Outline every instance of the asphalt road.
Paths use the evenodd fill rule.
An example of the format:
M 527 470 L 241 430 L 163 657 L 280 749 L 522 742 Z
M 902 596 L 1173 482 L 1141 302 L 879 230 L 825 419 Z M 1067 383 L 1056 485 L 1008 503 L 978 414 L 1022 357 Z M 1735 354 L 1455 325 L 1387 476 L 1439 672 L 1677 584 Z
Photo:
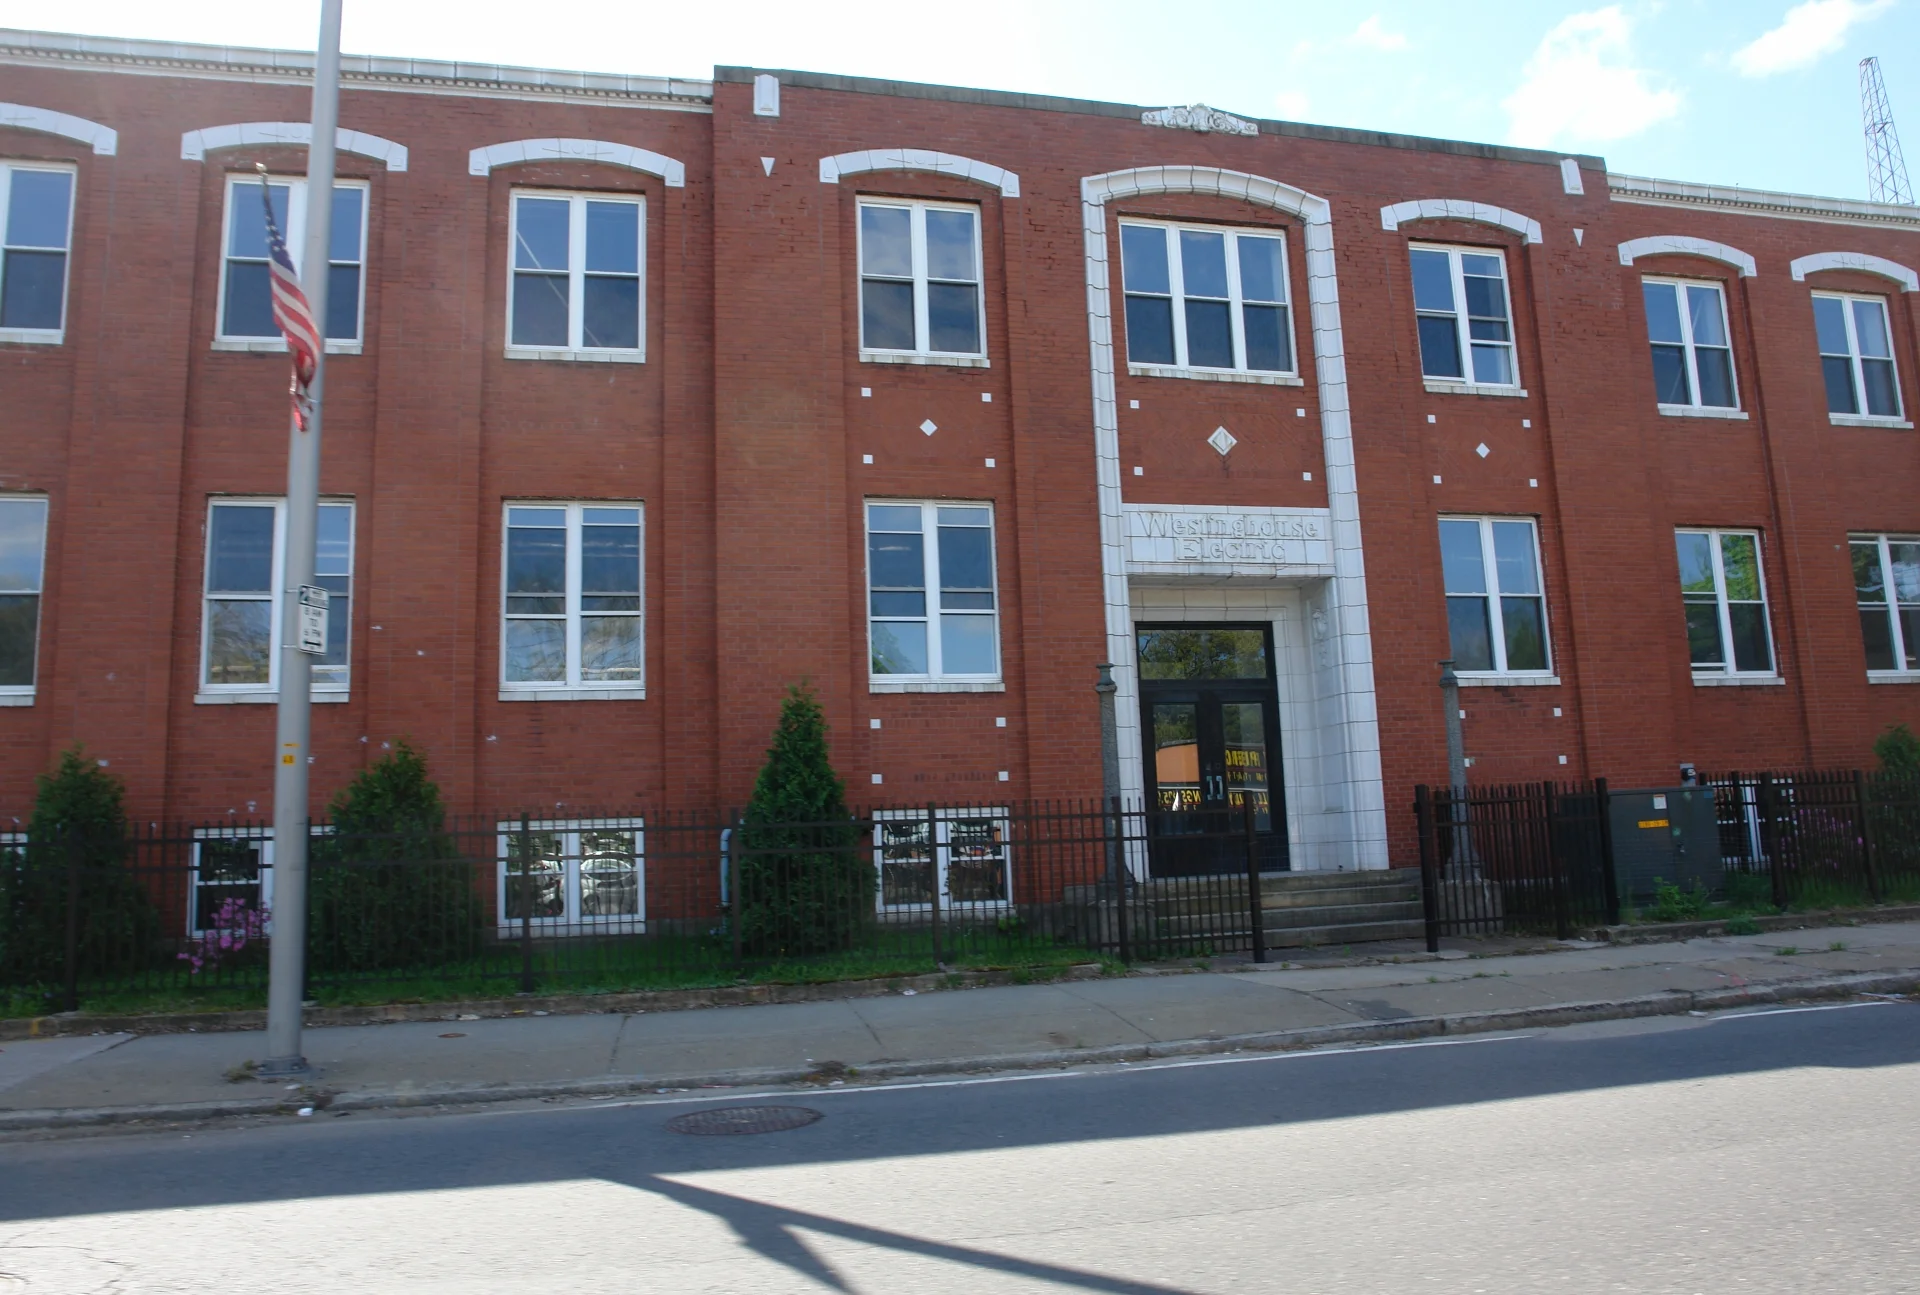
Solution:
M 1307 1292 L 1920 1292 L 1920 1004 L 1876 1003 L 1707 1018 L 1666 1018 L 1443 1043 L 793 1094 L 756 1099 L 811 1107 L 824 1117 L 797 1130 L 746 1136 L 687 1136 L 666 1129 L 669 1118 L 743 1099 L 551 1106 L 422 1117 L 338 1117 L 0 1146 L 0 1292 L 408 1291 Z

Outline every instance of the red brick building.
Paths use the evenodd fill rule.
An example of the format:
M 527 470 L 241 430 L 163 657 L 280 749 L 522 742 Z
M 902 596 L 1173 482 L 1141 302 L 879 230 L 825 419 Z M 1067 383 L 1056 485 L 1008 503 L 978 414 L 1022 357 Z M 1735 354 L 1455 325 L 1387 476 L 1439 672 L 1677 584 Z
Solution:
M 315 805 L 399 736 L 424 748 L 454 807 L 722 805 L 745 797 L 785 687 L 807 679 L 827 706 L 837 760 L 856 798 L 882 804 L 1017 802 L 1100 790 L 1095 663 L 1116 662 L 1125 791 L 1175 805 L 1271 799 L 1274 842 L 1302 869 L 1410 863 L 1412 784 L 1446 776 L 1439 659 L 1456 659 L 1474 776 L 1671 783 L 1679 770 L 1858 764 L 1888 723 L 1919 721 L 1920 633 L 1920 457 L 1914 437 L 1920 211 L 1611 175 L 1600 159 L 1161 109 L 728 67 L 706 82 L 348 58 L 331 276 L 321 575 L 336 594 L 336 643 L 315 684 Z M 283 53 L 0 32 L 0 624 L 0 817 L 26 814 L 35 773 L 76 739 L 123 777 L 140 818 L 200 819 L 268 812 L 286 363 L 260 312 L 258 162 L 291 213 L 302 207 L 310 59 Z

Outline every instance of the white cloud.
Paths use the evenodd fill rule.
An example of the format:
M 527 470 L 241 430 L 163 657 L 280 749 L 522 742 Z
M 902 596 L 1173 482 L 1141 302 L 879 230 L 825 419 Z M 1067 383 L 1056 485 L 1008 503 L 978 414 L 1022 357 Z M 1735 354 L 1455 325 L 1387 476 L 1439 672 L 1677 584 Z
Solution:
M 1733 54 L 1731 63 L 1746 77 L 1762 77 L 1803 67 L 1841 48 L 1851 27 L 1879 15 L 1890 7 L 1893 0 L 1807 0 L 1788 11 L 1779 24 Z
M 1682 102 L 1678 92 L 1653 85 L 1646 71 L 1630 63 L 1632 22 L 1617 4 L 1568 16 L 1548 32 L 1524 66 L 1521 83 L 1502 104 L 1509 117 L 1508 139 L 1517 145 L 1541 147 L 1627 138 L 1677 114 Z
M 1408 38 L 1402 33 L 1385 28 L 1378 14 L 1365 18 L 1348 38 L 1350 44 L 1385 52 L 1397 52 L 1406 50 L 1409 46 Z
M 1297 90 L 1279 91 L 1274 97 L 1274 106 L 1282 119 L 1296 121 L 1303 120 L 1308 112 L 1309 100 L 1305 92 Z

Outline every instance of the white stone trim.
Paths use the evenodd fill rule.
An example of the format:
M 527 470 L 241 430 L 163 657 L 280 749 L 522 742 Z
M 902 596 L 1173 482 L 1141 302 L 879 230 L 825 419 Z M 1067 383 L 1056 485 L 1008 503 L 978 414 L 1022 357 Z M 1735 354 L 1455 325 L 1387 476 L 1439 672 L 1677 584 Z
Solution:
M 1692 682 L 1697 687 L 1785 686 L 1786 680 L 1778 675 L 1718 674 L 1702 674 L 1694 674 Z
M 1526 398 L 1530 394 L 1528 390 L 1516 385 L 1486 384 L 1427 378 L 1422 380 L 1426 392 L 1434 394 L 1450 394 L 1511 398 Z
M 1570 157 L 1561 159 L 1560 164 L 1564 193 L 1570 195 L 1583 196 L 1585 191 L 1578 160 Z
M 90 145 L 96 155 L 114 156 L 117 152 L 117 133 L 114 129 L 88 119 L 48 109 L 16 103 L 0 102 L 0 126 L 34 131 L 60 136 Z
M 645 701 L 645 688 L 598 689 L 594 688 L 549 688 L 539 689 L 498 689 L 497 700 L 503 702 L 592 701 Z
M 1799 257 L 1789 263 L 1793 281 L 1804 281 L 1808 274 L 1828 270 L 1852 270 L 1880 276 L 1898 282 L 1905 292 L 1920 292 L 1920 273 L 1909 267 L 1885 258 L 1866 253 L 1831 251 Z
M 1609 173 L 1606 177 L 1610 201 L 1643 205 L 1713 210 L 1745 215 L 1836 224 L 1920 227 L 1920 208 L 1905 204 L 1879 203 L 1723 186 L 1712 186 Z
M 1738 269 L 1743 277 L 1755 277 L 1757 272 L 1754 258 L 1750 254 L 1720 243 L 1681 235 L 1653 235 L 1629 240 L 1618 245 L 1619 264 L 1630 266 L 1640 257 L 1664 254 L 1687 255 L 1713 260 Z
M 781 114 L 780 101 L 780 83 L 777 77 L 763 73 L 753 76 L 753 115 L 778 118 Z
M 469 174 L 484 177 L 497 167 L 544 160 L 601 163 L 660 177 L 667 187 L 685 187 L 685 168 L 683 162 L 653 151 L 608 141 L 568 138 L 540 138 L 509 141 L 470 150 Z
M 1081 183 L 1100 537 L 1109 660 L 1114 664 L 1122 793 L 1137 800 L 1144 790 L 1136 660 L 1126 559 L 1127 543 L 1120 465 L 1106 205 L 1111 199 L 1147 194 L 1193 192 L 1241 200 L 1286 212 L 1305 221 L 1304 242 L 1334 564 L 1316 623 L 1325 626 L 1315 650 L 1325 649 L 1327 675 L 1338 682 L 1323 695 L 1320 730 L 1338 767 L 1343 799 L 1328 811 L 1345 817 L 1337 833 L 1353 867 L 1382 868 L 1388 866 L 1386 817 L 1349 402 L 1328 200 L 1266 177 L 1217 168 L 1185 165 L 1144 167 L 1084 177 Z
M 1914 426 L 1914 422 L 1896 417 L 1863 415 L 1849 415 L 1829 413 L 1830 425 L 1850 427 L 1900 429 L 1911 430 Z
M 181 160 L 201 161 L 209 151 L 243 146 L 284 145 L 307 147 L 311 142 L 311 124 L 306 122 L 243 122 L 215 126 L 184 132 L 181 141 Z M 405 172 L 408 168 L 409 153 L 405 146 L 378 136 L 343 128 L 336 128 L 336 149 L 382 162 L 389 172 Z
M 844 153 L 820 158 L 819 177 L 822 183 L 835 184 L 844 176 L 884 170 L 917 170 L 952 176 L 998 188 L 1004 198 L 1020 198 L 1019 175 L 995 165 L 958 155 L 922 149 L 874 149 Z
M 1541 227 L 1538 221 L 1511 210 L 1471 200 L 1434 198 L 1405 201 L 1382 207 L 1380 213 L 1382 229 L 1396 231 L 1402 223 L 1426 219 L 1454 220 L 1482 224 L 1505 229 L 1523 236 L 1529 244 L 1540 244 L 1543 240 Z

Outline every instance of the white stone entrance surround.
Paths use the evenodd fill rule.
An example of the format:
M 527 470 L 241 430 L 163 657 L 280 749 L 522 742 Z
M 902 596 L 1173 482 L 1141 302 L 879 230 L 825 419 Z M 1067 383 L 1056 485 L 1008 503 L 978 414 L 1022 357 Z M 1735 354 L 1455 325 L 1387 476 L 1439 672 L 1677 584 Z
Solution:
M 1115 665 L 1122 793 L 1133 799 L 1145 794 L 1131 586 L 1138 583 L 1147 619 L 1273 619 L 1278 653 L 1290 596 L 1299 600 L 1291 625 L 1310 668 L 1311 690 L 1288 696 L 1298 661 L 1285 651 L 1280 666 L 1283 752 L 1290 834 L 1303 852 L 1299 867 L 1386 868 L 1386 821 L 1350 416 L 1328 201 L 1269 178 L 1207 166 L 1158 166 L 1091 175 L 1081 180 L 1103 584 L 1109 659 Z M 1138 569 L 1129 560 L 1128 513 L 1122 493 L 1113 351 L 1113 318 L 1105 205 L 1112 199 L 1156 193 L 1206 193 L 1246 201 L 1294 214 L 1305 222 L 1306 265 L 1328 501 L 1324 562 L 1263 559 L 1246 549 L 1220 553 L 1216 570 L 1167 570 L 1143 552 Z M 1268 599 L 1267 614 L 1228 615 L 1224 592 L 1248 582 Z M 1188 583 L 1201 586 L 1203 614 L 1188 618 L 1160 614 Z M 1295 514 L 1297 510 L 1227 509 L 1168 505 L 1173 511 L 1222 514 Z M 1312 831 L 1295 816 L 1311 782 L 1319 784 L 1308 808 Z M 1320 772 L 1317 781 L 1295 767 L 1303 751 Z

